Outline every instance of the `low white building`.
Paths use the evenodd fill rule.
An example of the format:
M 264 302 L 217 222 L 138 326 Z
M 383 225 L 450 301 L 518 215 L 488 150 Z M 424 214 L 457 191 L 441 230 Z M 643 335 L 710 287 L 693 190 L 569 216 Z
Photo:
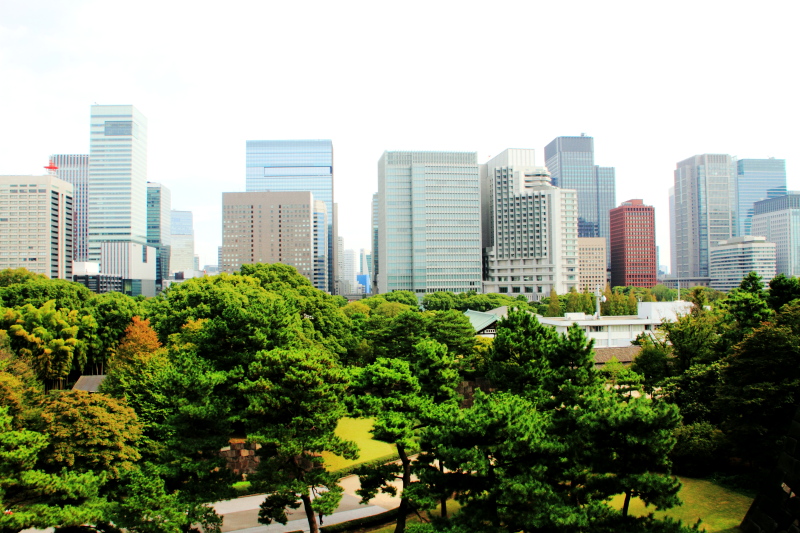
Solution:
M 743 278 L 750 272 L 755 272 L 764 280 L 770 280 L 776 276 L 776 245 L 772 242 L 768 242 L 764 236 L 742 236 L 720 241 L 711 247 L 709 254 L 709 272 L 711 280 L 710 286 L 714 289 L 725 291 L 729 291 L 739 286 Z

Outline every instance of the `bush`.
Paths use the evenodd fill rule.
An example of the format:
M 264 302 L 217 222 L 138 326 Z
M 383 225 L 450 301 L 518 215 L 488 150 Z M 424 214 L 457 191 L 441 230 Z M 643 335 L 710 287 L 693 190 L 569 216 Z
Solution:
M 677 441 L 671 455 L 675 471 L 694 477 L 709 475 L 720 463 L 719 455 L 724 443 L 724 437 L 723 432 L 708 422 L 698 422 L 682 426 L 674 430 Z

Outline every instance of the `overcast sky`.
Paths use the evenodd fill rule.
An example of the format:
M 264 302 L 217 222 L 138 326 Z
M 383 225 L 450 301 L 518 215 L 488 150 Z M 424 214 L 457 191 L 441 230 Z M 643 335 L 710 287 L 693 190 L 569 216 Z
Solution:
M 667 196 L 676 162 L 699 153 L 727 153 L 743 158 L 786 158 L 789 189 L 800 189 L 797 167 L 799 159 L 800 2 L 681 2 L 517 1 L 401 2 L 295 1 L 225 2 L 0 0 L 0 174 L 43 174 L 50 153 L 88 153 L 90 104 L 134 104 L 148 119 L 148 178 L 172 189 L 173 208 L 194 211 L 197 252 L 202 264 L 216 264 L 216 247 L 221 244 L 221 192 L 245 190 L 245 140 L 332 138 L 334 149 L 335 198 L 346 248 L 369 248 L 371 196 L 377 189 L 377 161 L 384 150 L 477 150 L 480 163 L 508 147 L 536 149 L 537 163 L 544 165 L 543 147 L 556 136 L 585 134 L 594 136 L 596 165 L 617 167 L 617 203 L 636 197 L 656 207 L 660 263 L 669 264 L 669 221 Z

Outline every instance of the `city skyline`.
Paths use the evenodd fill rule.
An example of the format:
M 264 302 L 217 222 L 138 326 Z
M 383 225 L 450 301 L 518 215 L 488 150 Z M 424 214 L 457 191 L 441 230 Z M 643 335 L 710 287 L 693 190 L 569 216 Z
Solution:
M 799 40 L 790 24 L 798 8 L 787 2 L 756 10 L 712 2 L 701 5 L 674 3 L 669 10 L 629 3 L 609 7 L 595 4 L 516 6 L 513 18 L 503 7 L 452 9 L 446 5 L 425 6 L 426 18 L 417 17 L 424 4 L 409 3 L 386 23 L 380 8 L 367 11 L 348 5 L 319 4 L 309 11 L 298 6 L 245 3 L 228 8 L 241 27 L 225 28 L 209 11 L 184 9 L 180 4 L 159 7 L 144 1 L 133 10 L 91 1 L 52 5 L 47 9 L 12 1 L 0 5 L 0 76 L 13 82 L 0 87 L 0 174 L 41 174 L 50 154 L 88 154 L 85 126 L 90 104 L 135 105 L 148 119 L 148 180 L 162 183 L 173 191 L 173 208 L 195 212 L 201 264 L 214 264 L 221 239 L 220 193 L 245 190 L 244 152 L 246 139 L 331 139 L 336 147 L 336 184 L 340 234 L 350 249 L 372 248 L 370 233 L 370 198 L 377 189 L 377 160 L 385 150 L 477 151 L 481 165 L 507 147 L 533 148 L 542 163 L 545 145 L 556 136 L 592 135 L 599 164 L 616 167 L 617 198 L 641 198 L 655 207 L 661 263 L 669 263 L 669 221 L 667 195 L 675 163 L 694 154 L 725 153 L 744 158 L 785 158 L 788 190 L 800 189 L 793 165 L 800 157 L 800 141 L 790 126 L 798 119 L 798 106 L 790 91 L 797 68 L 790 55 Z M 465 72 L 518 70 L 521 61 L 533 57 L 535 64 L 525 83 L 498 85 L 492 76 L 473 76 L 470 83 L 463 82 Z M 749 63 L 772 73 L 768 84 L 726 84 L 723 89 L 711 80 L 724 79 Z M 494 22 L 508 29 L 504 40 L 475 40 L 474 35 Z M 415 64 L 419 76 L 399 80 L 393 68 L 375 69 L 371 65 Z M 436 37 L 430 42 L 416 44 L 400 38 L 411 25 Z M 266 35 L 258 27 L 265 20 L 285 20 Z M 702 37 L 689 40 L 675 39 L 674 27 Z M 267 68 L 256 71 L 250 64 L 256 49 Z M 758 39 L 729 40 L 735 31 L 758 35 Z M 710 80 L 698 83 L 674 83 L 677 71 L 687 79 Z M 536 62 L 557 49 L 560 61 Z M 569 25 L 548 23 L 572 14 Z M 206 40 L 208 30 L 220 36 L 219 43 Z M 538 20 L 535 38 L 525 29 Z M 96 42 L 115 42 L 114 48 L 98 47 Z M 233 83 L 246 73 L 249 83 Z M 703 117 L 688 128 L 689 117 Z M 546 66 L 547 79 L 535 72 Z

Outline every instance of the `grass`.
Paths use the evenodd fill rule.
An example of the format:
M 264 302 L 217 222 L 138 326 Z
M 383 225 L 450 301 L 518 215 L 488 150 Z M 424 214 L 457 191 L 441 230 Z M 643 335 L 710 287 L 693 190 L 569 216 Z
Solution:
M 684 505 L 665 511 L 655 512 L 656 517 L 667 516 L 682 520 L 685 525 L 693 525 L 698 518 L 702 519 L 700 529 L 710 533 L 739 533 L 738 525 L 740 524 L 752 501 L 752 497 L 724 487 L 707 480 L 680 477 L 682 487 L 679 495 Z M 629 509 L 632 514 L 643 515 L 653 512 L 653 508 L 646 508 L 640 500 L 634 498 Z M 370 533 L 390 533 L 394 531 L 394 524 L 370 531 Z M 611 504 L 618 508 L 622 507 L 624 497 L 620 495 L 611 500 Z M 448 504 L 448 514 L 459 509 L 458 503 L 451 500 Z M 408 517 L 408 523 L 419 522 L 418 518 L 412 515 Z M 438 511 L 430 513 L 438 515 Z
M 732 533 L 738 531 L 738 527 L 751 504 L 753 498 L 707 480 L 679 477 L 682 485 L 679 496 L 684 505 L 665 511 L 655 511 L 655 517 L 666 516 L 681 520 L 687 525 L 693 525 L 698 519 L 702 519 L 700 529 L 712 533 Z M 653 511 L 652 507 L 646 508 L 640 500 L 636 499 L 631 501 L 630 510 L 631 514 L 646 515 Z M 619 495 L 610 502 L 617 508 L 621 508 L 624 499 L 623 495 Z
M 392 454 L 397 451 L 394 445 L 373 439 L 370 431 L 373 425 L 373 419 L 365 419 L 343 418 L 337 426 L 336 434 L 341 437 L 355 442 L 360 450 L 359 460 L 349 460 L 328 452 L 323 452 L 326 468 L 330 471 L 343 469 L 356 463 L 366 462 Z

